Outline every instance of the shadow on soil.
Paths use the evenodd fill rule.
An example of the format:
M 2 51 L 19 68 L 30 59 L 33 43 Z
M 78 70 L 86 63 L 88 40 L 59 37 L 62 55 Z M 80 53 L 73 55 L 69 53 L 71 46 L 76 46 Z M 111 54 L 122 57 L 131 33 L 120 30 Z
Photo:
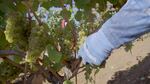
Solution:
M 150 84 L 150 53 L 148 53 L 148 57 L 147 55 L 143 60 L 139 61 L 139 63 L 126 70 L 122 71 L 119 71 L 115 73 L 116 74 L 112 77 L 113 78 L 106 83 L 109 84 Z

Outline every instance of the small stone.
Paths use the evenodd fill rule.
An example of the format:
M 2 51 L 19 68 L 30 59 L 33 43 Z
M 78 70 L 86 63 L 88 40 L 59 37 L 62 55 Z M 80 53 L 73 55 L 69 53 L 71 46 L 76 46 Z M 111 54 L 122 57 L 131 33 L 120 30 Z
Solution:
M 141 77 L 140 80 L 145 80 L 145 77 Z
M 2 60 L 4 59 L 0 58 L 0 63 L 4 61 Z
M 114 66 L 111 66 L 111 69 L 114 69 Z
M 128 83 L 130 80 L 131 79 L 127 79 Z
M 148 79 L 150 79 L 150 76 L 147 76 Z

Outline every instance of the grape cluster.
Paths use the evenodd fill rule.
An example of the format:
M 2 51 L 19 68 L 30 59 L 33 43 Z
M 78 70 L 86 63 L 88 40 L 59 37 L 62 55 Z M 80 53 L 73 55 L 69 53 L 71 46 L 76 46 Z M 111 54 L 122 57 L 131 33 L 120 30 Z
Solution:
M 25 48 L 27 44 L 27 40 L 26 33 L 27 29 L 26 22 L 21 15 L 20 15 L 16 12 L 14 13 L 10 13 L 8 17 L 7 22 L 6 28 L 4 34 L 5 32 L 6 40 L 10 43 L 16 44 L 21 48 Z
M 29 39 L 28 38 L 29 43 L 29 47 L 26 59 L 26 61 L 31 63 L 36 61 L 36 59 L 40 56 L 42 52 L 46 47 L 48 43 L 49 36 L 48 35 L 48 27 L 44 25 L 41 26 L 37 25 L 31 29 L 31 33 Z
M 85 31 L 84 30 L 80 30 L 78 34 L 79 38 L 78 36 L 78 47 L 80 47 L 84 42 L 87 36 L 86 35 Z

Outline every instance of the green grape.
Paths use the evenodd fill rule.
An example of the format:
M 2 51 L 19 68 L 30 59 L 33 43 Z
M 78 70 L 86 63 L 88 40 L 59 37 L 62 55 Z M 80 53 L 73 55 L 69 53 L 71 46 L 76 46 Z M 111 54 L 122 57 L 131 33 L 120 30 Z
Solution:
M 26 34 L 27 28 L 26 24 L 26 20 L 22 19 L 24 18 L 17 13 L 15 12 L 11 13 L 10 13 L 8 17 L 7 22 L 6 28 L 4 32 L 6 37 L 6 39 L 9 43 L 13 43 L 17 45 L 21 48 L 25 48 L 27 44 L 27 39 Z
M 83 44 L 86 38 L 86 34 L 84 30 L 80 30 L 78 34 L 79 35 L 78 40 L 78 46 L 79 46 Z
M 48 27 L 45 25 L 41 26 L 37 26 L 37 25 L 31 29 L 31 33 L 29 39 L 29 46 L 28 53 L 26 57 L 26 61 L 30 63 L 35 62 L 37 58 L 41 55 L 42 52 L 46 47 L 48 43 L 49 36 L 48 35 Z

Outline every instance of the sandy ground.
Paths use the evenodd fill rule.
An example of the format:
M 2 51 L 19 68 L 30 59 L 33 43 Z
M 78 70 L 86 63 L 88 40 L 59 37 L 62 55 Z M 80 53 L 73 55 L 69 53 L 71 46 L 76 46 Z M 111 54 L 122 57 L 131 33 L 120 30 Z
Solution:
M 95 78 L 96 82 L 95 83 L 98 84 L 109 84 L 107 83 L 109 79 L 110 81 L 111 79 L 115 73 L 115 72 L 120 71 L 126 70 L 127 69 L 131 67 L 136 64 L 138 64 L 138 60 L 136 59 L 141 59 L 139 60 L 146 58 L 144 57 L 148 56 L 148 53 L 150 53 L 150 37 L 147 37 L 146 39 L 145 37 L 143 41 L 140 41 L 142 40 L 134 42 L 134 45 L 132 49 L 132 55 L 130 52 L 126 52 L 123 47 L 120 48 L 113 51 L 113 52 L 107 61 L 106 66 L 105 64 L 105 68 L 101 69 L 99 73 L 97 74 Z M 84 76 L 83 78 L 83 73 L 82 73 L 78 75 L 78 84 L 86 84 L 85 81 Z M 93 83 L 89 83 L 89 84 L 93 84 Z

